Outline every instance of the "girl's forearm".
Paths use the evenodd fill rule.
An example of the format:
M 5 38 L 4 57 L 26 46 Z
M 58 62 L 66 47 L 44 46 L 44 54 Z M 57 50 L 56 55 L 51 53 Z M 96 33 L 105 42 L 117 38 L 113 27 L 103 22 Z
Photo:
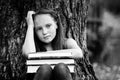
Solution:
M 49 51 L 47 52 L 54 52 L 52 53 L 57 52 L 55 53 L 59 52 L 57 53 L 61 52 L 65 52 L 63 53 L 67 52 L 66 53 L 70 52 L 72 54 L 73 58 L 82 58 L 83 57 L 83 53 L 81 49 L 65 49 L 61 50 Z
M 28 26 L 27 33 L 26 34 L 25 41 L 23 45 L 23 49 L 22 49 L 24 54 L 26 54 L 27 56 L 27 54 L 32 52 L 36 52 L 34 40 L 34 35 L 33 26 Z

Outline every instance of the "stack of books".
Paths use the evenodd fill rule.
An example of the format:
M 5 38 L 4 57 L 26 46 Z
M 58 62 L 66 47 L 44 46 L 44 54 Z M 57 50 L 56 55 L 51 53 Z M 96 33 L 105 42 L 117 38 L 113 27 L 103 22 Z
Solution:
M 50 64 L 53 69 L 55 65 L 59 63 L 62 63 L 67 64 L 70 71 L 71 72 L 73 73 L 74 71 L 74 59 L 72 57 L 71 53 L 61 52 L 39 52 L 35 53 L 30 53 L 28 56 L 28 58 L 26 62 L 27 68 L 27 73 L 36 73 L 37 70 L 41 65 L 46 64 Z

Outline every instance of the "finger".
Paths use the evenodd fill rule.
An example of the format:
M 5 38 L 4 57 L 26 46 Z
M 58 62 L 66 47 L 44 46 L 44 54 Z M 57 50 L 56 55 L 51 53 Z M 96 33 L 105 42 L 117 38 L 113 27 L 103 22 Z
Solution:
M 36 13 L 33 11 L 28 11 L 27 18 L 32 18 L 32 15 Z
M 29 15 L 35 14 L 35 12 L 33 11 L 29 11 L 28 14 Z

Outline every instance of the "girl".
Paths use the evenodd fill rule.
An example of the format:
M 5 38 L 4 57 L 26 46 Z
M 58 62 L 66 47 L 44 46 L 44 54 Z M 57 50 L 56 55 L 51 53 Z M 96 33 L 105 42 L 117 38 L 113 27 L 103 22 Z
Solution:
M 40 11 L 36 12 L 32 11 L 28 11 L 27 18 L 26 17 L 28 27 L 24 44 L 23 45 L 23 54 L 27 55 L 32 52 L 52 51 L 67 52 L 71 52 L 73 58 L 82 58 L 83 56 L 81 48 L 79 47 L 74 39 L 70 38 L 63 38 L 62 31 L 62 27 L 59 16 L 55 13 L 55 11 L 47 9 L 41 9 Z M 52 71 L 52 67 L 51 69 L 50 65 L 46 64 L 42 66 L 38 69 L 36 74 L 34 78 L 34 80 L 72 80 L 72 78 L 69 70 L 66 64 L 62 63 L 60 63 L 56 65 Z

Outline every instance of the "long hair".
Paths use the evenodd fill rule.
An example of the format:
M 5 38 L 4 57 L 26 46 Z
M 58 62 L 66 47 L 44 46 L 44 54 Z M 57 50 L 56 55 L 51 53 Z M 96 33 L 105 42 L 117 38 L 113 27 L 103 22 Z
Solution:
M 34 14 L 33 15 L 33 21 L 36 15 L 45 14 L 50 14 L 52 18 L 53 16 L 54 19 L 57 23 L 58 28 L 56 30 L 56 35 L 52 42 L 53 51 L 54 50 L 58 50 L 63 49 L 64 40 L 63 36 L 63 32 L 62 28 L 63 28 L 60 18 L 59 13 L 58 15 L 55 11 L 48 9 L 41 9 Z M 44 43 L 38 39 L 37 35 L 36 34 L 34 29 L 34 36 L 35 44 L 37 52 L 40 51 L 46 51 L 46 49 L 44 48 L 44 44 L 46 43 Z

